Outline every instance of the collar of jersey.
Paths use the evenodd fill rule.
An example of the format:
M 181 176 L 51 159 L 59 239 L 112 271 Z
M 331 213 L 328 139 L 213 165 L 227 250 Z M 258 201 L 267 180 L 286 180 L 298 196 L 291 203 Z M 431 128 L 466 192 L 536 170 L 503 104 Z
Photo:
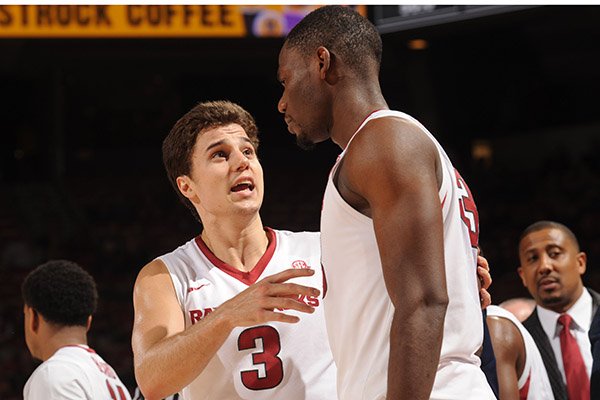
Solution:
M 238 270 L 238 269 L 224 262 L 214 255 L 202 239 L 200 234 L 195 239 L 195 241 L 201 251 L 204 255 L 213 265 L 229 275 L 248 285 L 250 285 L 256 282 L 272 258 L 276 248 L 276 234 L 270 227 L 264 227 L 269 242 L 266 251 L 253 268 L 247 272 Z

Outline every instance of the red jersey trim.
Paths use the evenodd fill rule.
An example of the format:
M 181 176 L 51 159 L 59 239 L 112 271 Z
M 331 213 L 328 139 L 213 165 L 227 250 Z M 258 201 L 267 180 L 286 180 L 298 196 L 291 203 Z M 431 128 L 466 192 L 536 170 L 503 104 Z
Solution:
M 322 277 L 323 283 L 322 281 L 323 289 L 323 294 L 322 298 L 324 299 L 327 293 L 328 286 L 327 284 L 327 280 L 325 270 L 323 265 L 321 262 L 322 275 L 323 279 Z
M 277 242 L 275 232 L 270 228 L 264 227 L 269 242 L 265 252 L 251 271 L 247 272 L 241 271 L 234 267 L 227 264 L 215 256 L 202 239 L 200 235 L 195 238 L 195 241 L 201 251 L 204 255 L 214 266 L 243 283 L 247 285 L 251 285 L 257 281 L 272 258 L 276 248 Z
M 352 136 L 343 150 L 344 151 L 347 149 L 350 143 L 361 129 L 364 128 L 363 124 L 374 114 L 381 111 L 386 111 L 390 109 L 377 109 L 368 114 L 362 121 L 358 126 L 358 128 Z M 336 165 L 338 160 L 339 162 L 339 155 L 336 163 Z
M 530 373 L 525 384 L 524 385 L 519 391 L 520 400 L 527 400 L 528 396 L 529 389 L 531 378 L 531 373 Z

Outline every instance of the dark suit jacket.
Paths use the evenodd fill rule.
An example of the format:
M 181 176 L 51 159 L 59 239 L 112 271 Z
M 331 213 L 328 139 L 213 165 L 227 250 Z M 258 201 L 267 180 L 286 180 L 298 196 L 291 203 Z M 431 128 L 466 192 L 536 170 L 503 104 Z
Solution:
M 544 331 L 538 316 L 537 309 L 534 309 L 533 313 L 522 323 L 528 330 L 532 336 L 538 347 L 548 374 L 555 400 L 568 400 L 567 392 L 553 351 L 549 339 Z M 586 288 L 592 297 L 592 302 L 593 306 L 592 315 L 594 315 L 600 303 L 600 294 L 588 288 Z
M 589 335 L 592 348 L 593 360 L 592 374 L 590 380 L 591 384 L 590 399 L 600 399 L 600 307 L 596 312 L 590 328 Z

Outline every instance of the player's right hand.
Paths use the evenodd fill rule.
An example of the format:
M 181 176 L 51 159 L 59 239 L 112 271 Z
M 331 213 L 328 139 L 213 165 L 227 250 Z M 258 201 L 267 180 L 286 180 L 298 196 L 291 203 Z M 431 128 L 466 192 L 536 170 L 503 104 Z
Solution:
M 314 275 L 314 269 L 289 269 L 279 273 L 269 276 L 251 285 L 246 289 L 231 299 L 222 304 L 215 312 L 219 312 L 230 322 L 232 327 L 251 326 L 271 321 L 295 323 L 300 320 L 298 316 L 287 314 L 279 310 L 293 310 L 305 313 L 313 313 L 315 308 L 297 300 L 302 296 L 309 296 L 316 297 L 320 295 L 320 291 L 315 288 L 289 282 L 292 278 L 308 277 Z

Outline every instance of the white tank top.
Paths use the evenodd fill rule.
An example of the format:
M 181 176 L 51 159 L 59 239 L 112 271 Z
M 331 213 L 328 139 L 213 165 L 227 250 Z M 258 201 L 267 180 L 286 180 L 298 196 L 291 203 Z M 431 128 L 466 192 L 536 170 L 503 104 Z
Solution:
M 525 345 L 525 365 L 522 373 L 518 378 L 518 387 L 521 400 L 551 400 L 554 398 L 551 386 L 549 380 L 541 355 L 535 342 L 531 335 L 518 319 L 510 312 L 498 306 L 490 305 L 487 309 L 487 315 L 504 318 L 509 320 L 519 329 Z
M 130 400 L 130 394 L 111 366 L 104 361 L 94 350 L 84 345 L 68 345 L 59 349 L 47 360 L 37 367 L 25 385 L 23 394 L 25 400 L 83 399 L 91 400 L 98 399 Z
M 325 191 L 321 221 L 322 260 L 329 288 L 325 298 L 326 320 L 330 343 L 338 371 L 338 392 L 340 399 L 384 399 L 387 391 L 389 348 L 389 335 L 394 309 L 386 288 L 372 220 L 354 209 L 342 198 L 332 180 L 345 153 L 344 149 L 330 174 Z M 441 147 L 429 132 L 417 121 L 404 113 L 387 110 L 372 113 L 358 129 L 354 136 L 372 119 L 390 117 L 403 119 L 419 127 L 435 144 L 438 151 L 443 173 L 443 179 L 439 195 L 443 216 L 445 268 L 449 301 L 444 326 L 444 336 L 438 368 L 431 398 L 478 400 L 495 398 L 479 366 L 481 361 L 475 354 L 482 344 L 483 324 L 477 284 L 476 265 L 476 248 L 478 237 L 478 215 L 470 193 Z
M 313 314 L 305 314 L 288 309 L 287 314 L 299 316 L 300 322 L 293 324 L 274 322 L 259 326 L 235 328 L 202 373 L 182 391 L 183 399 L 257 399 L 314 399 L 331 400 L 336 399 L 335 376 L 336 372 L 326 334 L 321 296 L 301 299 L 306 303 L 317 307 Z M 316 273 L 312 276 L 289 280 L 297 283 L 318 288 L 322 291 L 323 277 L 320 262 L 319 233 L 276 231 L 266 228 L 270 241 L 267 251 L 250 272 L 242 272 L 224 263 L 213 254 L 198 236 L 172 252 L 160 257 L 168 269 L 185 318 L 186 328 L 199 321 L 224 302 L 246 289 L 249 285 L 266 277 L 290 268 L 312 268 Z

